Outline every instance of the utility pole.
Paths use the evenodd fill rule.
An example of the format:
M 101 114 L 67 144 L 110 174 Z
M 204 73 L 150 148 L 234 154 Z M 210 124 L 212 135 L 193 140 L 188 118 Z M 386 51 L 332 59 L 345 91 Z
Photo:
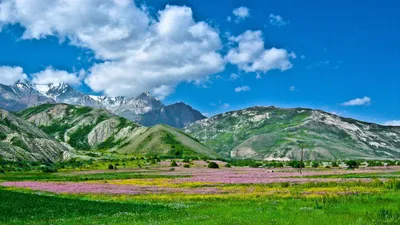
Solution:
M 304 150 L 304 145 L 302 142 L 301 147 L 301 153 L 300 168 L 300 173 L 302 179 L 302 168 L 303 164 Z

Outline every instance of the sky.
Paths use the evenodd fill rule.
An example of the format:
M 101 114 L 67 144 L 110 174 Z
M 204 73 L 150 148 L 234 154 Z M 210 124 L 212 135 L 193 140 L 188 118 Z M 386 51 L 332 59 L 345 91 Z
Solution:
M 375 0 L 355 1 L 284 0 L 280 1 L 236 0 L 194 0 L 178 1 L 154 0 L 150 1 L 114 0 L 93 0 L 81 1 L 59 0 L 32 0 L 28 1 L 0 0 L 0 83 L 10 84 L 19 79 L 29 79 L 37 83 L 67 82 L 84 93 L 114 96 L 135 96 L 147 90 L 167 104 L 183 101 L 208 116 L 256 105 L 284 107 L 303 107 L 319 109 L 342 116 L 388 125 L 400 125 L 400 15 L 398 11 L 400 2 L 392 0 L 383 2 Z

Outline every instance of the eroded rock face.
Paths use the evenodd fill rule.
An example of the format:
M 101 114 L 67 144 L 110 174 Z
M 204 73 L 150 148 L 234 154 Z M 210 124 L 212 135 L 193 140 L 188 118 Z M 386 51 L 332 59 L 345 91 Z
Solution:
M 23 118 L 31 122 L 61 142 L 70 149 L 81 150 L 96 150 L 103 142 L 107 142 L 107 148 L 117 148 L 119 144 L 123 144 L 122 141 L 128 140 L 133 134 L 133 132 L 139 125 L 124 118 L 113 115 L 109 112 L 103 109 L 96 109 L 87 107 L 62 104 L 55 104 L 51 105 L 44 105 L 22 111 L 20 114 Z
M 266 159 L 300 159 L 300 144 L 305 143 L 304 159 L 311 160 L 354 159 L 400 159 L 400 127 L 386 126 L 364 122 L 342 117 L 318 110 L 299 108 L 285 109 L 273 107 L 252 107 L 246 109 L 229 112 L 217 115 L 210 118 L 198 121 L 188 126 L 184 129 L 186 133 L 190 134 L 225 157 L 242 158 L 249 158 L 261 160 Z
M 14 161 L 18 160 L 37 161 L 49 161 L 54 162 L 62 160 L 64 154 L 68 154 L 71 150 L 61 144 L 53 138 L 37 128 L 30 123 L 21 119 L 6 111 L 0 109 L 0 133 L 2 133 L 5 138 L 0 139 L 0 154 L 4 159 Z

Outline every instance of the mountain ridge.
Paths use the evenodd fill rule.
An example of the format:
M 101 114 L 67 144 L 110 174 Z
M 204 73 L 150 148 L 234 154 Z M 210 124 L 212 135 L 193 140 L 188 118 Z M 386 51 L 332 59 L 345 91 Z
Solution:
M 89 106 L 95 108 L 103 108 L 115 114 L 136 122 L 140 123 L 145 126 L 150 126 L 157 125 L 152 121 L 157 121 L 157 124 L 167 124 L 179 128 L 181 128 L 195 121 L 206 118 L 201 113 L 185 103 L 179 104 L 179 107 L 175 107 L 175 104 L 165 106 L 162 102 L 155 98 L 147 91 L 135 97 L 128 97 L 120 96 L 116 97 L 98 96 L 84 94 L 76 90 L 67 83 L 49 84 L 35 84 L 27 80 L 19 80 L 12 85 L 0 85 L 0 107 L 10 111 L 19 111 L 29 107 L 47 103 L 63 103 L 75 105 Z M 180 117 L 176 117 L 175 114 L 180 114 Z
M 238 158 L 248 158 L 268 160 L 279 159 L 300 159 L 300 143 L 307 143 L 306 159 L 317 159 L 362 158 L 381 159 L 400 158 L 400 127 L 380 125 L 342 117 L 319 110 L 303 108 L 294 108 L 284 109 L 280 108 L 255 106 L 250 108 L 222 113 L 206 119 L 198 121 L 184 128 L 185 132 L 190 134 L 225 157 Z

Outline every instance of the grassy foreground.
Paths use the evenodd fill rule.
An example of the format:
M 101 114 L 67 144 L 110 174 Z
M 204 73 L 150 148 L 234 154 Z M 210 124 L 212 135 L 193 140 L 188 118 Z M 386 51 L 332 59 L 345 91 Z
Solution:
M 81 196 L 68 195 L 50 195 L 0 189 L 0 224 L 130 224 L 400 224 L 400 194 L 396 191 L 388 191 L 376 194 L 346 195 L 331 197 L 327 196 L 313 197 L 264 197 L 249 199 L 229 199 L 209 198 L 202 200 L 191 201 L 179 200 L 175 202 L 167 201 L 131 200 L 119 202 L 110 200 L 102 201 L 85 199 Z

